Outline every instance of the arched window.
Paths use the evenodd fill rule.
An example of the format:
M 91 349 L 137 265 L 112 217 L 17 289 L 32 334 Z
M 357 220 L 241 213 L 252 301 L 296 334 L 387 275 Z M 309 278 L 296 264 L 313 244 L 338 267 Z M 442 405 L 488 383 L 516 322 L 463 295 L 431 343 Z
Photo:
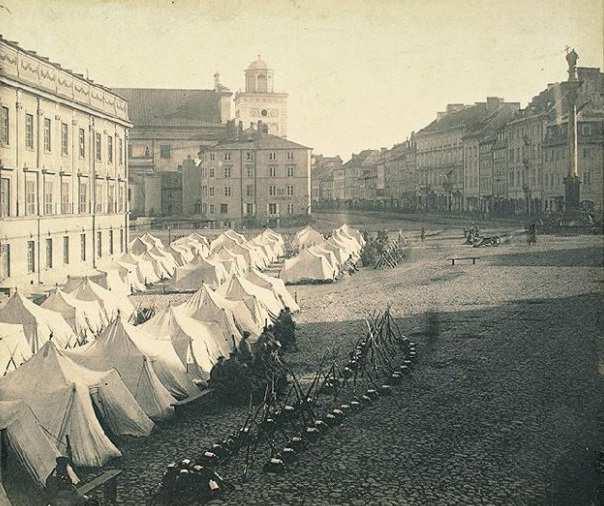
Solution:
M 257 91 L 260 92 L 267 92 L 267 82 L 266 75 L 262 74 L 257 75 Z
M 145 158 L 147 158 L 151 155 L 150 154 L 149 146 L 145 146 L 145 150 L 144 154 Z

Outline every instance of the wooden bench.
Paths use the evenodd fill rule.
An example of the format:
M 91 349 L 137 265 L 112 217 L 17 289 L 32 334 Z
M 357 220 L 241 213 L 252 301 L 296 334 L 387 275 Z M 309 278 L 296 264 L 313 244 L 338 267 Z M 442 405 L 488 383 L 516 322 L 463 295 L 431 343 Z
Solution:
M 206 402 L 212 400 L 212 395 L 215 391 L 212 389 L 207 389 L 200 392 L 200 394 L 194 396 L 190 396 L 182 400 L 177 401 L 171 405 L 176 409 L 174 410 L 179 410 L 194 403 L 201 402 L 204 398 Z
M 84 495 L 87 495 L 103 486 L 104 501 L 110 504 L 117 504 L 117 479 L 123 470 L 117 469 L 112 469 L 104 472 L 100 475 L 89 482 L 78 486 L 77 488 L 80 493 Z
M 469 256 L 471 257 L 462 257 L 448 258 L 450 259 L 447 259 L 451 261 L 451 265 L 454 266 L 455 265 L 455 261 L 464 260 L 472 260 L 472 264 L 474 265 L 476 264 L 476 260 L 480 257 L 475 257 Z

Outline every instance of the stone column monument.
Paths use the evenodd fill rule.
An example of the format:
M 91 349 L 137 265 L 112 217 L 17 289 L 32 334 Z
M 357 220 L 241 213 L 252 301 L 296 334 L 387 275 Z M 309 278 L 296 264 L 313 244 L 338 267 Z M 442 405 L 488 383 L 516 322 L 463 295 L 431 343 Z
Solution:
M 580 199 L 580 180 L 578 175 L 577 142 L 577 138 L 576 105 L 578 88 L 581 86 L 581 82 L 577 80 L 576 65 L 579 56 L 574 49 L 567 51 L 566 58 L 568 65 L 568 79 L 564 86 L 566 93 L 568 108 L 568 168 L 567 175 L 564 180 L 565 186 L 565 210 L 567 213 L 579 209 Z

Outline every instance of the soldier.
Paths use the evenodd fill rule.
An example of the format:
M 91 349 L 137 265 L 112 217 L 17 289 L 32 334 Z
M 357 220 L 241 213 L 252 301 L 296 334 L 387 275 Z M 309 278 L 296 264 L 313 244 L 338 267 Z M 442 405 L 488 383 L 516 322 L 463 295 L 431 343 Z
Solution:
M 46 489 L 49 499 L 50 506 L 66 506 L 90 504 L 89 498 L 78 491 L 70 475 L 70 459 L 65 456 L 60 456 L 56 458 L 56 467 L 46 479 Z
M 425 236 L 425 229 L 422 225 L 420 234 L 421 242 L 424 242 Z
M 250 364 L 253 359 L 253 355 L 251 346 L 249 342 L 250 333 L 247 331 L 243 331 L 241 340 L 239 344 L 238 351 L 240 361 L 246 364 Z

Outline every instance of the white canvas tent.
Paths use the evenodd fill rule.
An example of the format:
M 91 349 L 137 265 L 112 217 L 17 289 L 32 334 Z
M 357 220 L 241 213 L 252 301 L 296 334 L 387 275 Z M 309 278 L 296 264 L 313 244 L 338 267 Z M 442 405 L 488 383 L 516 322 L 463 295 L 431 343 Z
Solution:
M 332 281 L 336 278 L 336 273 L 325 256 L 315 254 L 307 250 L 303 250 L 296 256 L 285 261 L 280 277 L 286 284 L 309 282 L 325 282 Z
M 252 283 L 266 289 L 271 290 L 284 307 L 288 307 L 291 312 L 298 312 L 300 309 L 293 296 L 290 294 L 282 280 L 262 273 L 256 269 L 251 269 L 246 278 Z
M 224 260 L 228 260 L 231 259 L 235 260 L 236 264 L 237 272 L 239 273 L 243 273 L 247 271 L 249 266 L 248 262 L 243 255 L 234 252 L 229 249 L 231 248 L 224 247 L 218 252 L 218 257 Z
M 328 240 L 323 242 L 320 246 L 325 249 L 331 251 L 340 265 L 344 264 L 350 257 L 351 255 L 344 246 L 340 244 L 332 238 Z
M 340 269 L 340 264 L 335 256 L 332 251 L 326 249 L 319 245 L 313 245 L 307 249 L 314 254 L 324 256 L 328 261 L 328 262 L 333 269 L 336 274 L 336 276 Z
M 177 264 L 173 256 L 163 250 L 161 250 L 156 247 L 154 247 L 146 253 L 158 261 L 169 275 L 172 276 L 177 267 Z
M 129 289 L 129 293 L 141 292 L 146 291 L 145 278 L 138 264 L 128 263 L 121 260 L 118 260 L 113 264 L 107 268 L 113 268 L 113 266 L 125 269 L 126 275 L 125 283 Z
M 169 279 L 171 276 L 170 272 L 164 267 L 164 263 L 159 259 L 155 256 L 146 251 L 141 255 L 141 259 L 151 264 L 156 278 L 159 280 L 164 279 Z
M 7 302 L 0 310 L 0 322 L 6 323 L 19 324 L 23 326 L 24 332 L 33 352 L 35 352 L 46 342 L 52 337 L 54 342 L 61 348 L 75 344 L 76 340 L 76 336 L 72 329 L 61 314 L 42 308 L 26 298 L 21 293 L 16 291 Z
M 148 244 L 139 237 L 137 237 L 131 241 L 128 247 L 128 252 L 134 255 L 141 256 L 152 248 L 152 246 Z
M 339 229 L 349 236 L 355 239 L 361 247 L 365 245 L 366 242 L 362 234 L 359 230 L 349 226 L 350 225 L 344 224 Z
M 118 292 L 129 296 L 132 292 L 131 286 L 129 280 L 129 272 L 127 268 L 115 262 L 111 262 L 103 265 L 104 266 L 98 268 L 99 271 L 105 274 L 104 278 L 96 283 L 113 292 Z
M 193 257 L 191 251 L 184 247 L 180 247 L 177 245 L 172 244 L 167 247 L 167 251 L 174 259 L 178 267 L 183 267 L 191 261 Z
M 212 288 L 216 289 L 225 281 L 227 274 L 224 266 L 220 263 L 214 263 L 199 256 L 188 266 L 177 269 L 174 278 L 172 285 L 175 289 L 182 290 L 200 289 L 202 283 L 206 283 Z
M 143 284 L 145 283 L 153 284 L 159 281 L 160 277 L 156 273 L 153 265 L 151 262 L 146 260 L 141 257 L 133 255 L 131 252 L 121 256 L 118 261 L 133 265 L 136 265 L 140 273 L 139 277 Z
M 247 241 L 244 235 L 237 232 L 231 229 L 228 230 L 224 232 L 225 237 L 226 236 L 233 239 L 239 243 L 239 244 L 243 244 Z
M 140 236 L 141 241 L 142 241 L 146 244 L 152 247 L 158 247 L 158 248 L 163 250 L 164 246 L 162 242 L 158 237 L 154 236 L 148 232 L 146 232 Z
M 97 301 L 103 309 L 108 320 L 110 321 L 116 318 L 119 312 L 125 319 L 129 319 L 135 309 L 126 295 L 118 292 L 113 292 L 106 289 L 95 283 L 86 277 L 73 291 L 69 292 L 72 297 L 84 301 Z
M 72 453 L 73 462 L 77 465 L 93 467 L 103 466 L 111 458 L 122 456 L 120 452 L 109 439 L 103 430 L 93 407 L 93 401 L 104 422 L 115 435 L 146 436 L 152 431 L 153 424 L 140 408 L 115 370 L 104 369 L 98 373 L 78 365 L 55 347 L 52 342 L 48 342 L 27 362 L 14 372 L 0 379 L 0 400 L 24 400 L 32 410 L 51 440 L 62 454 Z
M 186 316 L 176 311 L 174 307 L 169 305 L 164 307 L 149 320 L 139 327 L 149 335 L 158 336 L 169 336 L 175 350 L 181 361 L 185 366 L 189 375 L 192 379 L 207 379 L 211 370 L 217 359 L 223 352 L 217 345 L 216 337 L 211 334 L 213 330 L 210 325 Z
M 240 276 L 232 276 L 219 288 L 218 293 L 233 301 L 243 301 L 259 327 L 269 323 L 278 316 L 280 311 L 283 307 L 270 290 L 265 289 L 251 283 L 246 279 Z
M 40 306 L 44 308 L 61 314 L 73 330 L 78 336 L 89 335 L 96 335 L 107 325 L 108 321 L 106 316 L 98 301 L 94 300 L 90 301 L 79 300 L 60 289 L 55 289 Z
M 219 250 L 224 247 L 231 247 L 240 244 L 240 239 L 231 237 L 223 232 L 210 243 L 210 252 L 214 252 Z
M 157 420 L 169 417 L 175 413 L 172 406 L 176 401 L 159 379 L 153 367 L 151 359 L 145 354 L 130 336 L 123 318 L 115 319 L 101 334 L 97 339 L 89 344 L 75 350 L 68 352 L 68 356 L 80 364 L 94 370 L 105 370 L 113 368 L 117 371 L 136 401 L 150 418 Z
M 31 409 L 26 403 L 20 400 L 13 401 L 0 401 L 0 430 L 5 430 L 8 442 L 23 468 L 40 488 L 44 488 L 46 484 L 46 479 L 54 469 L 56 464 L 56 459 L 60 454 L 57 448 L 50 440 L 39 423 Z M 76 483 L 78 482 L 76 475 Z
M 19 367 L 30 358 L 32 354 L 31 347 L 25 335 L 23 326 L 19 324 L 14 324 L 0 323 L 0 377 L 3 376 Z
M 292 242 L 292 247 L 299 250 L 322 242 L 324 238 L 321 234 L 310 226 L 307 226 L 301 230 L 297 232 Z
M 236 259 L 221 251 L 219 252 L 215 252 L 206 258 L 214 264 L 218 264 L 222 265 L 227 276 L 231 274 L 236 274 L 240 272 L 237 263 Z

